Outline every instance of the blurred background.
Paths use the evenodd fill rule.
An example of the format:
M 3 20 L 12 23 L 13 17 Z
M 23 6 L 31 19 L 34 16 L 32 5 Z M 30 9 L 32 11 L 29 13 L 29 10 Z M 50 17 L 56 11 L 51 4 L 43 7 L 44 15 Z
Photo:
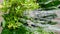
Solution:
M 51 31 L 53 29 L 53 31 L 58 33 L 59 34 L 60 34 L 60 9 L 56 10 L 52 10 L 57 14 L 58 17 L 54 19 L 53 20 L 53 21 L 57 21 L 58 23 L 55 25 L 54 26 L 58 28 L 52 28 L 51 27 Z M 0 12 L 0 32 L 0 34 L 2 30 L 1 23 L 3 20 L 3 19 L 1 15 L 4 13 Z M 0 0 L 0 4 L 2 1 L 3 0 Z

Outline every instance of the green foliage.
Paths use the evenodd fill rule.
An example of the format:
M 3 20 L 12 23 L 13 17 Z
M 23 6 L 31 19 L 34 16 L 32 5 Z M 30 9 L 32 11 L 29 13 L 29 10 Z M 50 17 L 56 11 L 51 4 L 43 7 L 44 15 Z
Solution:
M 27 34 L 25 33 L 29 31 L 25 28 L 27 27 L 22 26 L 18 29 L 13 30 L 11 28 L 10 30 L 6 28 L 3 29 L 1 34 Z
M 42 34 L 52 34 L 46 31 L 42 28 L 34 27 L 28 27 L 28 24 L 27 26 L 23 24 L 27 23 L 26 20 L 31 20 L 33 18 L 26 18 L 28 17 L 24 15 L 24 12 L 27 11 L 34 10 L 38 9 L 39 5 L 40 4 L 36 3 L 36 0 L 4 0 L 2 6 L 3 4 L 2 10 L 4 13 L 5 14 L 1 16 L 4 18 L 4 22 L 3 20 L 2 25 L 3 29 L 1 34 L 37 34 L 35 33 Z M 54 33 L 53 32 L 53 34 L 54 34 Z
M 47 10 L 45 9 L 57 9 L 58 8 L 60 4 L 60 0 L 37 0 L 38 4 L 39 2 L 40 8 Z
M 15 30 L 10 30 L 6 28 L 4 28 L 1 34 L 55 34 L 53 32 L 49 32 L 42 29 L 44 28 L 40 27 L 35 28 L 37 27 L 32 28 L 24 26 L 20 26 L 20 28 Z
M 22 20 L 21 20 L 22 18 L 25 19 L 24 17 L 25 17 L 24 14 L 23 15 L 24 11 L 26 11 L 26 10 L 34 10 L 38 8 L 38 3 L 37 4 L 35 0 L 29 0 L 27 1 L 27 0 L 4 0 L 3 4 L 2 5 L 4 6 L 2 7 L 2 11 L 6 13 L 3 16 L 6 23 L 6 24 L 5 26 L 7 26 L 8 24 L 10 24 L 9 26 L 11 26 L 11 23 L 12 23 L 12 25 L 14 25 L 14 26 L 12 26 L 15 29 L 15 27 L 17 27 L 18 25 L 15 24 L 15 23 L 20 23 L 20 26 L 22 24 Z M 23 23 L 24 23 L 24 22 Z M 16 25 L 16 26 L 15 25 Z
M 28 0 L 4 0 L 3 6 L 5 7 L 3 7 L 4 11 L 7 10 L 5 11 L 9 10 L 9 12 L 11 12 L 15 11 L 16 13 L 20 13 L 24 11 L 29 10 L 37 9 L 38 8 L 38 4 L 35 2 L 37 1 L 31 0 L 26 1 Z

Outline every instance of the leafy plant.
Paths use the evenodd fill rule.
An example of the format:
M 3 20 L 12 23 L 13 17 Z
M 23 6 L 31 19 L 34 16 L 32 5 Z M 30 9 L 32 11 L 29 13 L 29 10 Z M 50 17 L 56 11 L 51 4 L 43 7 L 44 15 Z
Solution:
M 3 4 L 3 8 L 2 9 L 4 13 L 5 11 L 6 14 L 3 15 L 4 19 L 6 23 L 11 25 L 12 22 L 13 24 L 12 25 L 18 22 L 19 23 L 21 22 L 17 20 L 21 20 L 19 19 L 24 18 L 23 16 L 23 12 L 27 10 L 31 10 L 36 9 L 38 8 L 38 4 L 33 0 L 28 1 L 26 0 L 21 1 L 23 0 L 4 0 Z M 6 13 L 7 11 L 8 13 Z M 34 6 L 33 7 L 33 5 L 34 5 Z M 27 7 L 28 6 L 30 7 Z M 6 24 L 6 26 L 7 26 L 7 25 Z
M 49 9 L 53 10 L 51 9 L 56 9 L 60 7 L 60 1 L 58 0 L 37 0 L 38 4 L 39 2 L 40 8 L 41 8 L 45 10 L 51 10 Z
M 33 26 L 29 26 L 29 24 L 27 23 L 27 20 L 34 20 L 31 18 L 29 18 L 24 14 L 25 11 L 35 10 L 38 9 L 39 5 L 38 3 L 36 3 L 36 0 L 4 0 L 2 5 L 3 6 L 1 10 L 2 10 L 2 12 L 4 12 L 4 14 L 2 16 L 4 18 L 4 21 L 2 22 L 2 27 L 3 27 L 2 33 L 1 34 L 36 34 L 36 31 L 38 34 L 52 34 L 52 33 L 50 33 L 44 30 L 42 27 L 41 28 L 38 28 L 39 26 L 36 27 L 33 27 Z M 37 29 L 37 30 L 36 29 Z M 53 34 L 54 34 L 54 33 Z

